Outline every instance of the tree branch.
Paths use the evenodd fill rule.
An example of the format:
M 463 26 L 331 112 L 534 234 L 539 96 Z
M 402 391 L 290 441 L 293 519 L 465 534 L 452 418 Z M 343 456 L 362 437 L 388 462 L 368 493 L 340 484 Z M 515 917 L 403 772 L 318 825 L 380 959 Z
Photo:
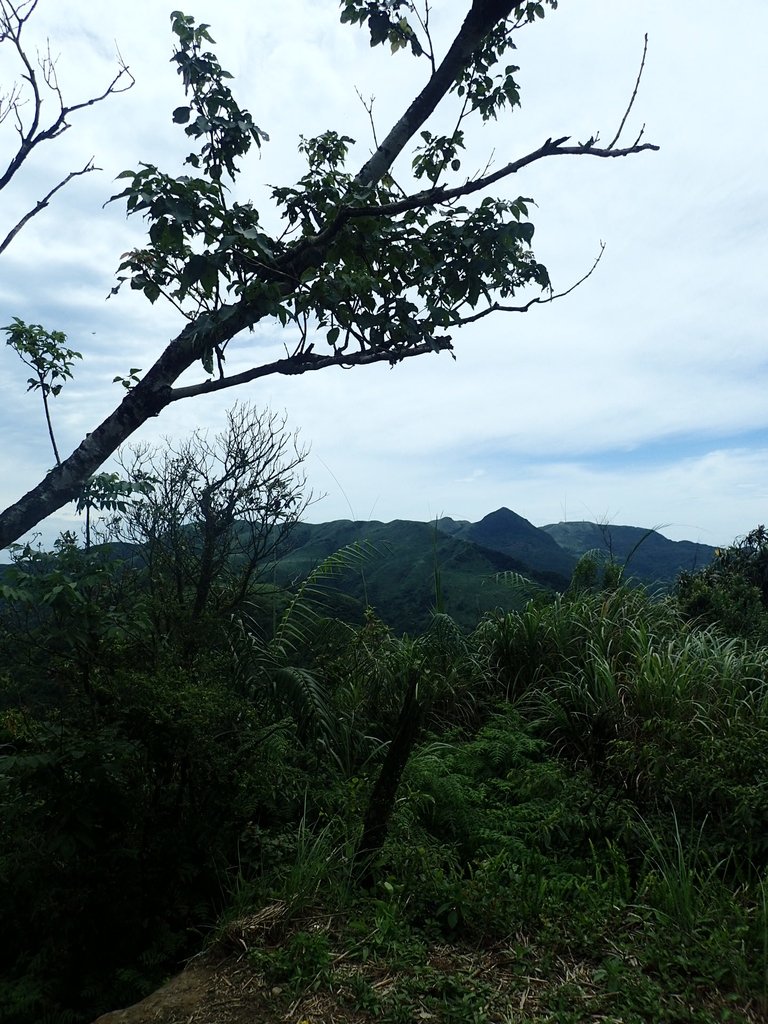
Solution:
M 660 146 L 650 143 L 637 144 L 621 149 L 615 149 L 587 144 L 572 146 L 563 145 L 571 138 L 567 136 L 555 140 L 549 139 L 539 148 L 494 172 L 452 188 L 440 187 L 420 192 L 393 203 L 365 206 L 351 206 L 342 208 L 328 227 L 316 235 L 301 240 L 296 247 L 276 262 L 278 266 L 291 263 L 299 253 L 316 248 L 322 248 L 335 238 L 346 223 L 352 219 L 370 217 L 392 217 L 408 211 L 433 207 L 465 197 L 482 190 L 543 158 L 561 155 L 580 156 L 585 155 L 603 158 L 623 157 L 646 151 L 658 151 Z
M 395 351 L 368 349 L 348 354 L 339 353 L 325 356 L 314 353 L 301 353 L 221 379 L 211 380 L 184 387 L 170 389 L 169 402 L 174 402 L 186 398 L 220 391 L 247 383 L 262 377 L 274 374 L 297 375 L 331 366 L 346 368 L 386 361 L 393 365 L 403 359 L 433 352 L 451 351 L 453 347 L 450 337 L 432 339 L 429 344 L 421 344 L 407 350 Z
M 27 212 L 7 234 L 0 244 L 0 255 L 6 249 L 17 234 L 31 219 L 48 206 L 50 201 L 55 194 L 69 183 L 73 178 L 101 169 L 96 167 L 91 159 L 81 170 L 71 172 L 53 188 Z
M 547 304 L 567 296 L 582 284 L 592 275 L 602 258 L 606 247 L 604 242 L 600 242 L 600 251 L 589 270 L 571 286 L 564 291 L 557 293 L 553 293 L 543 298 L 539 296 L 533 298 L 523 305 L 519 306 L 506 305 L 496 302 L 488 306 L 485 310 L 467 317 L 456 318 L 455 323 L 461 326 L 475 322 L 494 312 L 504 312 L 527 313 L 535 304 Z
M 193 362 L 195 357 L 179 355 L 186 331 L 171 343 L 141 382 L 127 393 L 118 408 L 97 427 L 62 464 L 54 467 L 38 485 L 0 514 L 0 549 L 7 546 L 38 523 L 44 517 L 78 496 L 85 480 L 92 474 L 148 419 L 157 415 L 171 402 L 236 386 L 273 373 L 300 374 L 334 365 L 345 367 L 384 361 L 394 362 L 412 356 L 448 350 L 452 348 L 450 338 L 436 339 L 430 344 L 422 344 L 403 352 L 370 350 L 344 355 L 323 356 L 307 353 L 261 366 L 224 380 L 214 380 L 184 388 L 173 389 L 166 384 L 158 383 L 170 372 L 168 366 L 184 362 L 176 377 Z

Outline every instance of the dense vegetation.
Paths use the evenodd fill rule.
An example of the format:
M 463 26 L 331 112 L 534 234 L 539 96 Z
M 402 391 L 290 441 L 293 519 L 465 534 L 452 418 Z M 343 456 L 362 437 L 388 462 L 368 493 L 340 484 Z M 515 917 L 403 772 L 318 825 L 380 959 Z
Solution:
M 194 609 L 192 578 L 180 589 L 150 587 L 146 567 L 119 562 L 64 535 L 52 554 L 23 550 L 4 581 L 0 645 L 0 1008 L 4 1022 L 81 1022 L 138 998 L 202 946 L 236 936 L 250 970 L 272 987 L 272 1002 L 312 996 L 393 1024 L 427 1014 L 446 1021 L 540 1020 L 709 1021 L 760 1019 L 768 1009 L 768 768 L 768 652 L 762 619 L 738 637 L 713 621 L 738 587 L 758 601 L 757 582 L 744 573 L 762 565 L 763 536 L 719 555 L 703 575 L 682 578 L 677 597 L 658 601 L 586 562 L 564 595 L 539 593 L 520 610 L 489 613 L 468 633 L 439 611 L 420 636 L 397 636 L 371 614 L 358 624 L 324 617 L 323 594 L 342 573 L 359 572 L 365 550 L 349 547 L 322 564 L 292 597 L 256 582 L 235 609 L 220 592 L 201 614 Z M 271 927 L 243 927 L 268 913 Z

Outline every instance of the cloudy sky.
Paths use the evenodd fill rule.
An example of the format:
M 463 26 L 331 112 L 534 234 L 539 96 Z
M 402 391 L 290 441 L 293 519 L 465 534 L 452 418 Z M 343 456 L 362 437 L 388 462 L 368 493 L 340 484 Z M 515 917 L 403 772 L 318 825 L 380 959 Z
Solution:
M 456 362 L 446 355 L 347 371 L 331 369 L 297 378 L 267 378 L 241 391 L 174 404 L 135 438 L 152 442 L 222 425 L 225 410 L 237 397 L 284 411 L 312 449 L 306 469 L 317 500 L 308 518 L 429 519 L 439 514 L 473 521 L 504 504 L 538 525 L 568 518 L 660 527 L 667 536 L 724 544 L 768 518 L 768 133 L 766 127 L 768 3 L 744 0 L 732 16 L 715 0 L 561 0 L 560 9 L 517 35 L 523 108 L 473 132 L 465 167 L 500 166 L 558 135 L 612 137 L 634 86 L 645 32 L 650 36 L 647 66 L 627 132 L 630 142 L 641 128 L 662 150 L 618 160 L 566 158 L 533 164 L 495 194 L 534 197 L 535 251 L 559 291 L 582 276 L 605 241 L 606 253 L 594 276 L 567 298 L 526 314 L 488 318 L 455 334 Z M 69 133 L 38 151 L 0 198 L 0 235 L 59 178 L 94 155 L 102 171 L 76 180 L 0 255 L 0 325 L 17 316 L 64 332 L 85 358 L 53 408 L 60 449 L 70 452 L 122 397 L 112 377 L 133 367 L 147 368 L 183 324 L 173 310 L 126 292 L 105 302 L 121 252 L 143 241 L 143 225 L 116 203 L 103 209 L 119 172 L 147 161 L 177 172 L 189 147 L 169 114 L 184 99 L 170 59 L 169 9 L 156 0 L 123 3 L 41 0 L 28 29 L 29 44 L 51 41 L 66 99 L 73 101 L 97 92 L 112 74 L 116 44 L 136 78 L 136 88 L 74 118 Z M 272 140 L 244 167 L 237 198 L 253 198 L 270 225 L 268 185 L 292 183 L 303 173 L 296 141 L 331 128 L 356 139 L 351 166 L 356 169 L 371 151 L 369 118 L 356 92 L 371 98 L 378 131 L 382 136 L 423 83 L 427 65 L 407 55 L 369 49 L 366 32 L 339 24 L 336 0 L 185 0 L 185 12 L 210 24 L 222 64 L 236 75 L 235 93 Z M 53 462 L 38 398 L 25 392 L 26 370 L 9 347 L 0 347 L 0 505 L 4 507 L 36 483 Z M 432 0 L 435 35 L 443 47 L 467 10 L 468 0 Z M 249 365 L 248 346 L 260 346 L 260 359 L 281 352 L 280 334 L 270 328 L 248 338 L 228 360 L 233 371 Z M 0 79 L 6 90 L 15 76 L 10 51 L 0 50 Z M 3 165 L 15 145 L 11 123 L 0 126 Z M 73 520 L 65 511 L 46 525 L 46 539 Z

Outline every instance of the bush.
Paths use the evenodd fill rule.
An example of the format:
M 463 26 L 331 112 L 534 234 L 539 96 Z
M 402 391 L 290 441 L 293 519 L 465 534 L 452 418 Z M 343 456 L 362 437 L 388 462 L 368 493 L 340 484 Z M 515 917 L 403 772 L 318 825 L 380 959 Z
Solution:
M 718 549 L 711 564 L 699 572 L 683 572 L 677 580 L 675 594 L 679 607 L 687 618 L 701 625 L 718 625 L 728 636 L 741 636 L 768 642 L 768 532 L 764 526 L 759 526 L 729 548 Z

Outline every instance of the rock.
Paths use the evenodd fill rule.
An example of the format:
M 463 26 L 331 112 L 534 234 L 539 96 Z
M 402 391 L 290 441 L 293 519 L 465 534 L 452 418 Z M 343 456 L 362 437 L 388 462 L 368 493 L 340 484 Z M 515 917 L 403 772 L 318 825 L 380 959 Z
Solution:
M 97 1019 L 93 1024 L 159 1024 L 189 1017 L 209 993 L 212 986 L 215 972 L 212 967 L 204 965 L 192 965 L 156 991 L 139 1002 L 125 1009 L 108 1012 Z

